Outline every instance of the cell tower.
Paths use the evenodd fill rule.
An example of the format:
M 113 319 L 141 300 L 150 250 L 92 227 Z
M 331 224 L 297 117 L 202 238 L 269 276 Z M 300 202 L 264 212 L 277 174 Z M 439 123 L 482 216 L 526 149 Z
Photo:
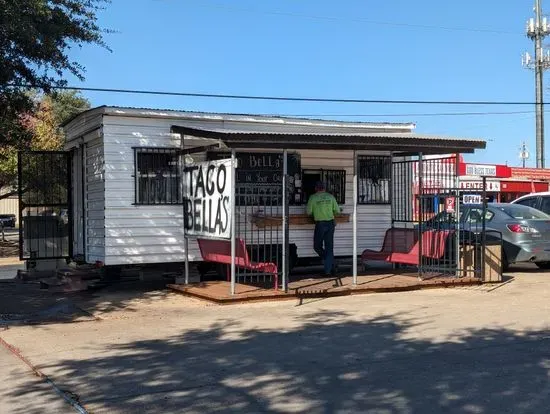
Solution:
M 543 71 L 550 66 L 550 52 L 543 50 L 542 45 L 543 38 L 550 34 L 550 26 L 546 17 L 542 18 L 541 0 L 535 0 L 535 8 L 534 6 L 535 17 L 528 20 L 526 28 L 526 35 L 535 42 L 535 54 L 534 59 L 527 53 L 523 54 L 522 61 L 523 66 L 534 70 L 535 74 L 536 112 L 536 160 L 537 168 L 544 168 L 545 163 L 544 152 L 544 130 L 543 107 Z

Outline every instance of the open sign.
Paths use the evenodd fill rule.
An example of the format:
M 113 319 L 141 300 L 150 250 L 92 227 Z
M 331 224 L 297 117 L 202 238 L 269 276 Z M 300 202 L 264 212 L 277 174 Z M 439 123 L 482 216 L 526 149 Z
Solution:
M 482 202 L 482 196 L 478 194 L 467 194 L 469 195 L 464 194 L 462 200 L 463 200 L 463 204 L 481 204 Z

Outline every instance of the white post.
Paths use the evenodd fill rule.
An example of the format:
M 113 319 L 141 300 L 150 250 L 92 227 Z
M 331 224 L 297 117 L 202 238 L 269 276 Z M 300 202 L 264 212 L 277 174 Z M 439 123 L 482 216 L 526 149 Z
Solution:
M 184 284 L 187 285 L 189 284 L 189 245 L 188 238 L 186 230 L 186 226 L 185 205 L 185 201 L 184 199 L 183 216 L 184 224 L 183 228 L 184 234 L 184 247 L 185 253 L 184 276 Z M 186 183 L 185 182 L 185 166 L 186 168 L 185 153 L 182 158 L 183 181 L 183 185 L 181 189 L 185 195 L 185 191 L 184 191 Z M 182 134 L 182 141 L 184 140 L 184 136 Z M 185 148 L 183 142 L 182 143 L 182 147 Z
M 231 241 L 231 286 L 230 291 L 231 295 L 235 295 L 236 271 L 235 261 L 236 253 L 236 196 L 237 198 L 236 189 L 236 156 L 235 151 L 233 148 L 231 151 L 231 186 L 232 196 L 230 204 L 231 218 L 231 227 L 230 231 Z
M 352 273 L 353 279 L 353 285 L 357 285 L 357 227 L 357 214 L 358 192 L 358 185 L 357 162 L 357 155 L 355 149 L 353 152 L 353 237 L 353 269 Z
M 288 213 L 287 204 L 288 203 L 287 196 L 287 174 L 288 170 L 287 157 L 287 151 L 285 148 L 283 151 L 283 160 L 282 195 L 282 231 L 283 229 L 282 238 L 282 286 L 284 291 L 287 292 L 287 274 L 288 270 L 287 255 L 287 246 L 288 242 L 287 237 L 287 217 Z
M 187 235 L 185 233 L 185 224 L 184 226 L 184 239 L 185 259 L 185 280 L 184 282 L 186 285 L 189 284 L 189 257 L 188 252 L 189 248 L 189 244 Z M 184 219 L 185 221 L 185 216 Z

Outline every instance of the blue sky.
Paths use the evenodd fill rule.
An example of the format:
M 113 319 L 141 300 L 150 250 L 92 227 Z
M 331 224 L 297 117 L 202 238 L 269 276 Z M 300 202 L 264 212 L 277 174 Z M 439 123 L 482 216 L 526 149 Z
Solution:
M 532 14 L 533 1 L 453 0 L 343 0 L 339 2 L 323 0 L 113 0 L 100 17 L 100 25 L 118 31 L 105 37 L 113 52 L 92 45 L 74 49 L 70 55 L 86 67 L 85 83 L 72 78 L 69 83 L 76 86 L 231 94 L 372 99 L 527 101 L 534 101 L 534 73 L 521 67 L 521 54 L 526 51 L 533 53 L 533 44 L 525 35 L 525 22 Z M 532 106 L 477 106 L 350 104 L 252 101 L 85 92 L 93 105 L 118 105 L 220 112 L 273 113 L 350 120 L 416 122 L 416 132 L 487 139 L 488 149 L 467 157 L 470 161 L 521 165 L 517 154 L 524 139 L 531 153 L 528 165 L 535 166 L 534 114 Z M 420 116 L 426 114 L 457 112 L 516 112 L 532 113 L 473 116 Z M 448 30 L 449 26 L 468 30 Z

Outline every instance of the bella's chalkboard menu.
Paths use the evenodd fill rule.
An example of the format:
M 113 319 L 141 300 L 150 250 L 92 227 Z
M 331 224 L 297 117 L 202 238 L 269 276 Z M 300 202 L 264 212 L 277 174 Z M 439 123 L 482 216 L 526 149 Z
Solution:
M 237 198 L 238 205 L 281 205 L 282 199 L 283 152 L 236 152 L 237 166 L 236 175 L 237 193 L 241 196 Z M 289 204 L 300 204 L 302 200 L 301 177 L 301 164 L 300 153 L 288 153 L 287 164 L 289 195 Z M 225 151 L 211 151 L 207 153 L 207 160 L 214 160 L 230 158 L 231 154 Z

